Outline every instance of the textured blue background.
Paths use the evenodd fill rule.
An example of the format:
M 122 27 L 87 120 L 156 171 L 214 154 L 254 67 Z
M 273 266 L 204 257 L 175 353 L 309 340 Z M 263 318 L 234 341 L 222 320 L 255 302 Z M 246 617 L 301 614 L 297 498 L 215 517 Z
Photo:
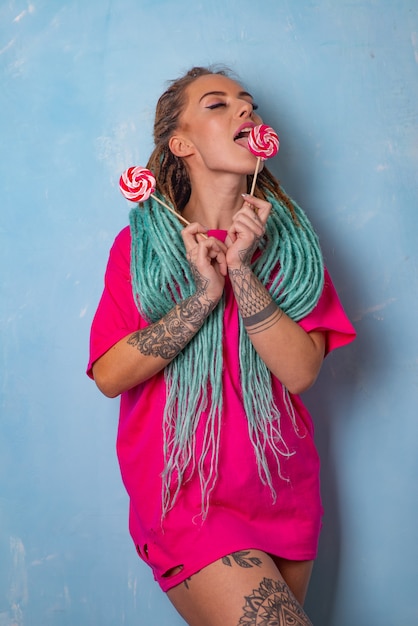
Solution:
M 404 626 L 417 623 L 418 497 L 418 344 L 415 326 L 418 312 L 417 220 L 418 208 L 418 8 L 416 0 L 262 0 L 165 1 L 161 0 L 4 0 L 0 2 L 0 200 L 0 343 L 0 626 L 112 626 L 119 625 L 168 626 L 182 623 L 137 557 L 127 531 L 127 502 L 114 453 L 118 401 L 105 400 L 83 373 L 87 361 L 89 326 L 100 294 L 108 250 L 118 230 L 126 224 L 129 207 L 116 188 L 120 172 L 132 163 L 145 164 L 150 151 L 153 108 L 166 82 L 193 65 L 224 62 L 234 68 L 255 95 L 264 119 L 278 131 L 282 148 L 270 165 L 291 195 L 306 209 L 319 233 L 327 264 L 347 311 L 359 333 L 357 343 L 328 357 L 316 387 L 305 396 L 317 424 L 317 438 L 323 462 L 324 529 L 307 605 L 314 624 L 325 626 Z

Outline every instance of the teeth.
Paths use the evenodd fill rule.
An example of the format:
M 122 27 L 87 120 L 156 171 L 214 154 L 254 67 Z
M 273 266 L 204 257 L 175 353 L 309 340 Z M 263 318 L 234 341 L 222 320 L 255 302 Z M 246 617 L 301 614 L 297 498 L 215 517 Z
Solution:
M 241 129 L 236 135 L 234 138 L 235 139 L 242 137 L 245 133 L 247 133 L 251 132 L 252 127 L 248 127 Z

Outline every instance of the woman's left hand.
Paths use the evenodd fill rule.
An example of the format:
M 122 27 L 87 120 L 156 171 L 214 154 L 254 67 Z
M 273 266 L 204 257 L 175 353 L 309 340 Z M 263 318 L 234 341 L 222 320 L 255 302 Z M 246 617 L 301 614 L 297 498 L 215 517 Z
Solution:
M 271 203 L 246 194 L 242 208 L 234 215 L 232 224 L 228 231 L 227 237 L 225 243 L 227 250 L 226 258 L 228 270 L 241 268 L 244 266 L 249 266 L 260 239 L 264 235 L 266 223 L 271 210 Z

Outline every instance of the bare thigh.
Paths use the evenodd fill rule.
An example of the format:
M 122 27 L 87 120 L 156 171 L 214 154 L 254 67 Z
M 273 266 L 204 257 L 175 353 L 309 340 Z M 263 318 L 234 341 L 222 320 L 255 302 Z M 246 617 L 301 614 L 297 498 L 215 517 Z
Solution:
M 280 573 L 299 603 L 303 606 L 305 601 L 313 566 L 313 561 L 293 561 L 274 556 L 273 559 Z
M 240 552 L 236 552 L 213 563 L 202 570 L 183 583 L 169 590 L 167 595 L 179 613 L 190 626 L 257 626 L 261 624 L 270 624 L 276 626 L 284 626 L 291 623 L 295 626 L 311 626 L 311 622 L 303 610 L 302 606 L 312 567 L 312 562 L 297 562 L 281 560 L 274 561 L 267 553 L 255 550 L 246 550 Z M 284 575 L 279 569 L 280 564 L 283 568 Z M 300 597 L 300 603 L 295 595 Z

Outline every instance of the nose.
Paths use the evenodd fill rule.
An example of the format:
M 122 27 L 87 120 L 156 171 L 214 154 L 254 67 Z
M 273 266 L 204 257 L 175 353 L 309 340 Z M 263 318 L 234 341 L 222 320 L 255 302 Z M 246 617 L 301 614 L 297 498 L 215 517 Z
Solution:
M 237 110 L 237 117 L 242 118 L 250 117 L 252 115 L 253 111 L 253 105 L 249 102 L 245 100 L 240 100 L 238 101 Z

